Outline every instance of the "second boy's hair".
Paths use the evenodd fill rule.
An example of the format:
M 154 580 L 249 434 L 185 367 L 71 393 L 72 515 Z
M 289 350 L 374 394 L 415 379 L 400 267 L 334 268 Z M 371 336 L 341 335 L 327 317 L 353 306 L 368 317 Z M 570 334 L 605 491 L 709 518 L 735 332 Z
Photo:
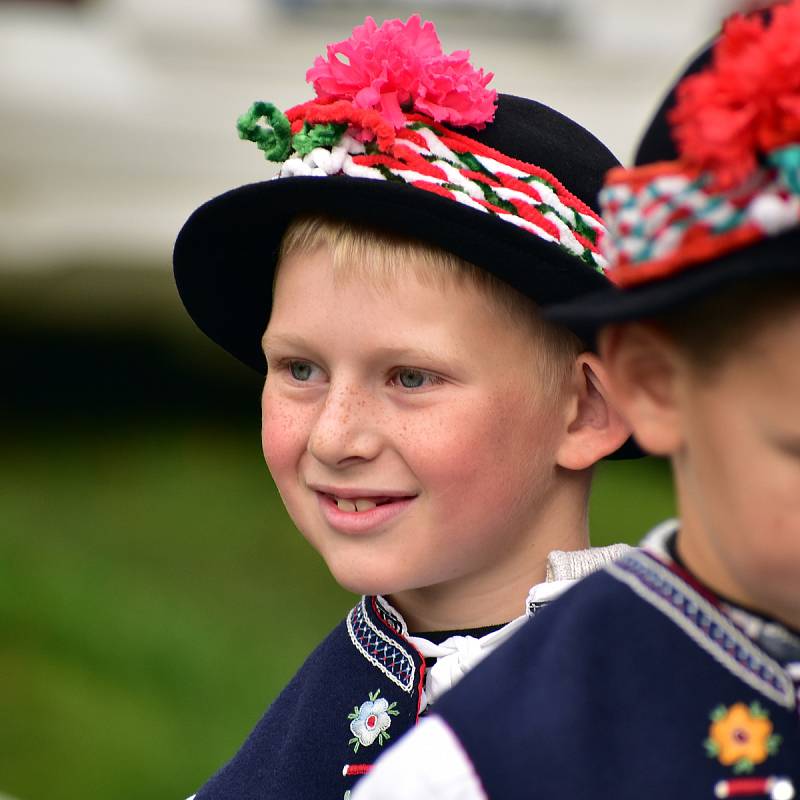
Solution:
M 682 308 L 674 309 L 655 318 L 658 324 L 686 357 L 690 365 L 711 378 L 715 369 L 725 364 L 728 357 L 745 346 L 762 327 L 780 321 L 790 314 L 800 313 L 800 284 L 796 277 L 782 275 L 734 284 L 710 296 L 690 302 Z
M 410 269 L 422 284 L 440 288 L 454 285 L 470 285 L 482 292 L 508 317 L 509 324 L 524 325 L 529 328 L 548 391 L 558 392 L 570 374 L 576 356 L 585 349 L 580 339 L 565 327 L 544 320 L 534 302 L 488 272 L 443 249 L 418 240 L 390 232 L 325 216 L 310 215 L 297 217 L 288 227 L 281 243 L 275 276 L 279 275 L 281 263 L 289 256 L 312 253 L 322 246 L 330 250 L 335 278 L 356 278 L 367 281 L 383 290 L 390 290 L 395 279 Z

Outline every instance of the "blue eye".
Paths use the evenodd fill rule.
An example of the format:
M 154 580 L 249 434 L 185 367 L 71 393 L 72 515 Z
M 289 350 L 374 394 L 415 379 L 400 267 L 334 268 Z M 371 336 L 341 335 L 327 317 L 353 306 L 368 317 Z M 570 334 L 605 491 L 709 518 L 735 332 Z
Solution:
M 390 385 L 399 386 L 404 389 L 413 390 L 429 388 L 444 383 L 443 379 L 437 375 L 423 370 L 412 368 L 398 368 L 393 373 L 390 380 Z
M 402 369 L 397 372 L 397 379 L 404 388 L 412 389 L 419 388 L 424 385 L 427 375 L 423 371 L 412 369 Z
M 303 382 L 307 381 L 311 378 L 313 367 L 310 363 L 301 361 L 291 361 L 289 364 L 290 373 L 295 380 Z

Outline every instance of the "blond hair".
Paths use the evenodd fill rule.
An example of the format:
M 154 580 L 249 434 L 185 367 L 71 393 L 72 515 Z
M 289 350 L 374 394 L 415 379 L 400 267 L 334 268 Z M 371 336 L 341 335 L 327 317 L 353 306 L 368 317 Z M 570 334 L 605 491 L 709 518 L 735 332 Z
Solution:
M 551 390 L 559 392 L 572 371 L 575 357 L 585 349 L 580 339 L 565 327 L 544 320 L 535 302 L 492 274 L 444 249 L 415 239 L 372 227 L 323 216 L 299 216 L 290 223 L 281 242 L 275 274 L 276 280 L 282 262 L 290 256 L 308 254 L 324 247 L 331 253 L 335 278 L 367 280 L 382 288 L 390 288 L 399 276 L 411 269 L 417 280 L 423 285 L 446 289 L 454 285 L 469 285 L 488 296 L 512 324 L 526 325 L 531 333 L 542 374 Z

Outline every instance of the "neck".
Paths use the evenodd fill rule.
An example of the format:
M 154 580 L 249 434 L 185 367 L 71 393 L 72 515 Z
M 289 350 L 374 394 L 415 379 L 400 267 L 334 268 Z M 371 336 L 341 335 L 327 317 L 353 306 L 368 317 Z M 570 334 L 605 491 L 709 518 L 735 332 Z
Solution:
M 702 515 L 681 488 L 679 477 L 676 473 L 679 515 L 681 521 L 676 543 L 678 556 L 688 570 L 702 583 L 719 596 L 736 605 L 777 621 L 795 630 L 800 630 L 800 608 L 795 582 L 788 590 L 766 572 L 760 576 L 754 565 L 742 553 L 730 552 L 716 544 L 716 539 Z
M 468 575 L 434 585 L 398 592 L 391 595 L 390 602 L 402 613 L 410 632 L 470 629 L 505 623 L 525 613 L 525 601 L 531 586 L 545 580 L 547 557 L 554 550 L 575 551 L 589 547 L 588 525 L 586 514 L 585 491 L 578 498 L 574 492 L 565 491 L 546 509 L 542 509 L 535 525 L 524 528 L 515 545 L 497 555 L 495 561 Z

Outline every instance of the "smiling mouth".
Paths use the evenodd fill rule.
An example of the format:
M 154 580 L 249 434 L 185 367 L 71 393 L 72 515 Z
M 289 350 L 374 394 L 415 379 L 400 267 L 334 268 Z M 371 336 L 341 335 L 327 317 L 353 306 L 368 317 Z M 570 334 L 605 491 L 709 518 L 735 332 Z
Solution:
M 324 493 L 326 497 L 336 504 L 340 511 L 351 513 L 361 513 L 372 510 L 380 506 L 388 505 L 395 502 L 413 499 L 411 496 L 405 497 L 380 497 L 358 498 L 343 498 L 330 494 Z

